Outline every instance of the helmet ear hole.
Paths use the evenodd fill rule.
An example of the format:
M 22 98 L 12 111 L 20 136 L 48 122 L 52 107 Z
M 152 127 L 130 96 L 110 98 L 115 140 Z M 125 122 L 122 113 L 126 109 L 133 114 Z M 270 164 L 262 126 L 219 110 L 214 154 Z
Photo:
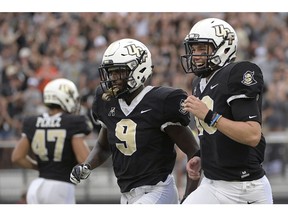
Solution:
M 226 54 L 229 52 L 230 48 L 226 48 L 224 51 L 225 55 Z
M 146 67 L 143 68 L 138 72 L 143 73 L 146 69 Z

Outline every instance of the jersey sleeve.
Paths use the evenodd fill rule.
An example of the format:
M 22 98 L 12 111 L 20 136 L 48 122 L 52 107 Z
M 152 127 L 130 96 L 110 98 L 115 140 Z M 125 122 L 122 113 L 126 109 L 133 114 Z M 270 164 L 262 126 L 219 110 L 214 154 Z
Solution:
M 22 134 L 25 134 L 28 139 L 31 140 L 32 140 L 34 132 L 33 129 L 34 131 L 35 126 L 33 126 L 33 122 L 31 117 L 27 117 L 23 119 L 22 132 Z
M 190 116 L 188 112 L 183 110 L 183 106 L 182 104 L 187 97 L 187 93 L 184 91 L 180 89 L 177 89 L 173 91 L 165 98 L 164 105 L 164 119 L 165 119 L 167 123 L 174 123 L 179 124 L 179 123 L 184 126 L 187 126 L 190 122 Z
M 256 98 L 263 90 L 264 84 L 262 72 L 260 68 L 257 65 L 250 62 L 244 61 L 246 62 L 240 62 L 236 64 L 233 68 L 231 68 L 227 85 L 228 85 L 228 92 L 230 96 L 228 100 L 228 104 L 233 100 L 239 98 Z
M 74 130 L 70 130 L 73 131 L 73 135 L 83 134 L 87 135 L 91 133 L 93 129 L 93 127 L 92 123 L 89 119 L 88 116 L 84 115 L 79 115 L 81 116 L 74 116 L 74 122 L 73 124 L 75 125 Z

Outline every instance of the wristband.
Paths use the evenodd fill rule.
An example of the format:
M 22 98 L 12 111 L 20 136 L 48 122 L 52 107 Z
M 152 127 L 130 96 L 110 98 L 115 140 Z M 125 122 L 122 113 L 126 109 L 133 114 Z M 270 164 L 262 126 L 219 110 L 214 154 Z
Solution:
M 213 111 L 209 110 L 204 119 L 204 122 L 210 126 L 210 124 L 213 118 L 213 113 L 214 115 Z
M 216 113 L 215 117 L 213 114 L 213 118 L 209 126 L 211 127 L 215 127 L 217 123 L 222 116 L 223 115 L 221 115 L 217 113 Z
M 210 126 L 210 127 L 214 127 L 218 124 L 217 123 L 222 116 L 223 115 L 218 114 L 218 113 L 211 110 L 209 110 L 204 119 L 204 122 Z

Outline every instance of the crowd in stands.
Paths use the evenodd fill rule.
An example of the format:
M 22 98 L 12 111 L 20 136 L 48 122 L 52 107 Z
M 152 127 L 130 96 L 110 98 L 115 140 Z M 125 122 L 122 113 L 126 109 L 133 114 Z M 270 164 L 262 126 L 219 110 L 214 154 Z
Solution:
M 189 76 L 185 75 L 182 69 L 179 56 L 184 53 L 182 41 L 192 25 L 199 20 L 206 17 L 216 17 L 226 20 L 235 28 L 239 39 L 238 60 L 252 60 L 260 66 L 263 72 L 266 85 L 263 118 L 265 131 L 277 131 L 286 130 L 288 126 L 288 69 L 287 65 L 288 55 L 288 13 L 204 13 L 166 13 L 162 12 L 156 13 L 138 13 L 134 12 L 120 13 L 40 13 L 0 13 L 0 140 L 17 139 L 20 135 L 23 116 L 38 114 L 46 110 L 42 102 L 41 94 L 46 83 L 52 79 L 60 77 L 68 78 L 77 84 L 82 98 L 82 112 L 86 112 L 90 108 L 95 88 L 99 83 L 98 67 L 104 51 L 111 42 L 121 38 L 131 37 L 141 41 L 148 46 L 154 57 L 154 73 L 150 82 L 154 85 L 167 85 L 181 88 L 190 93 L 193 75 Z

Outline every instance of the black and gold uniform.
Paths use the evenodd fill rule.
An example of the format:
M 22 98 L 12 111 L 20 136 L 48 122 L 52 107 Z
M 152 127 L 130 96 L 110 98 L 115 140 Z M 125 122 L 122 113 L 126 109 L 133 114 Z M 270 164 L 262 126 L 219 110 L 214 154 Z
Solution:
M 188 96 L 183 90 L 166 87 L 157 87 L 147 86 L 134 99 L 129 106 L 122 98 L 111 98 L 111 100 L 106 102 L 101 99 L 102 93 L 101 87 L 97 89 L 95 99 L 93 105 L 93 112 L 94 118 L 100 121 L 107 127 L 109 144 L 111 149 L 113 160 L 113 167 L 122 193 L 130 191 L 133 188 L 144 185 L 154 185 L 161 181 L 165 181 L 168 175 L 171 174 L 175 163 L 176 155 L 174 148 L 174 143 L 164 131 L 165 127 L 172 124 L 187 126 L 190 121 L 190 117 L 188 113 L 182 110 L 182 102 Z

